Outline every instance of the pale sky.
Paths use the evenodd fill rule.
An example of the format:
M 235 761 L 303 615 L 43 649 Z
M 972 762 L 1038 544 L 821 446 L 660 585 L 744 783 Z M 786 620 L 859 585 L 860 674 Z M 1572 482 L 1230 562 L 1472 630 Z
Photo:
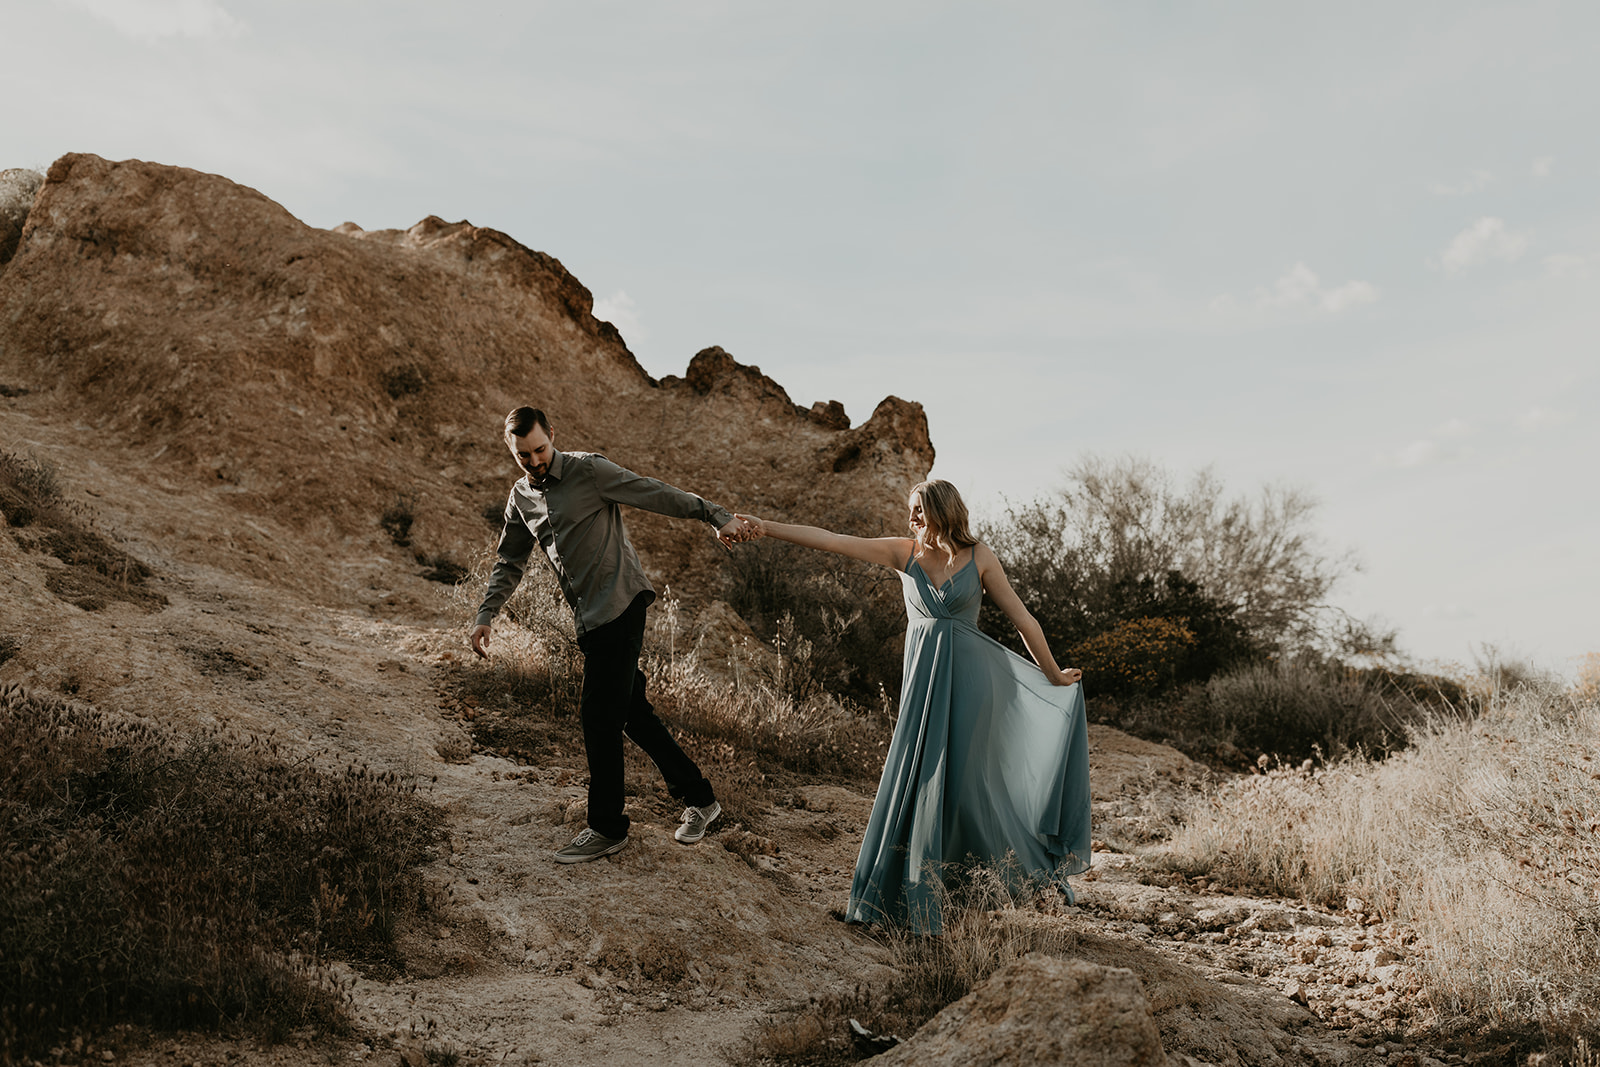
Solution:
M 257 188 L 313 226 L 405 227 L 430 214 L 496 228 L 559 259 L 588 287 L 650 374 L 681 374 L 695 350 L 716 343 L 777 379 L 800 404 L 839 398 L 857 423 L 889 392 L 924 403 L 939 456 L 935 473 L 957 483 L 980 514 L 1050 491 L 1083 453 L 1140 453 L 1182 473 L 1207 464 L 1240 493 L 1283 481 L 1319 497 L 1321 535 L 1365 563 L 1334 599 L 1399 627 L 1403 646 L 1419 658 L 1464 661 L 1484 642 L 1562 670 L 1600 645 L 1596 405 L 1600 398 L 1600 5 L 1573 3 L 986 3 L 344 2 L 336 0 L 9 0 L 2 166 L 43 166 L 69 150 L 197 167 Z

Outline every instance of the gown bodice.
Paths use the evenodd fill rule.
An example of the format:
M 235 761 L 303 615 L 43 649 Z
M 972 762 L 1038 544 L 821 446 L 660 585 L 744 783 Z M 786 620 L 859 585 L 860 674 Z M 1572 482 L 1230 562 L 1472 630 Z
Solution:
M 982 585 L 975 559 L 975 552 L 971 552 L 965 565 L 961 566 L 940 586 L 935 585 L 914 557 L 900 573 L 909 621 L 914 625 L 920 620 L 953 619 L 976 627 L 982 600 Z

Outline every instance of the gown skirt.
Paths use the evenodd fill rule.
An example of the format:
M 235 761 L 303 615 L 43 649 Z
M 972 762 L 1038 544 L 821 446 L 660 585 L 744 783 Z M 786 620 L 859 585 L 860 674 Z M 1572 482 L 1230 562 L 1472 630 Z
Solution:
M 975 557 L 937 588 L 914 559 L 900 572 L 908 616 L 899 717 L 856 865 L 846 921 L 908 925 L 919 932 L 938 933 L 940 903 L 946 888 L 976 864 L 997 871 L 1013 889 L 1027 883 L 1055 883 L 1072 898 L 1064 877 L 1086 870 L 1090 855 L 1090 798 L 1085 708 L 1081 685 L 1054 687 L 1040 669 L 976 629 L 982 593 Z

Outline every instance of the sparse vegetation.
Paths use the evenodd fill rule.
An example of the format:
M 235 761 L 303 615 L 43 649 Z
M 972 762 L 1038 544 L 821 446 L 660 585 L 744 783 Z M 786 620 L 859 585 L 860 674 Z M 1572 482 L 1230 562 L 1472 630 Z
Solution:
M 380 525 L 396 546 L 407 547 L 411 544 L 410 532 L 415 520 L 416 499 L 411 493 L 399 493 L 380 517 Z
M 165 1026 L 257 1025 L 273 1031 L 303 1025 L 343 1027 L 342 990 L 321 964 L 336 957 L 393 969 L 397 927 L 419 903 L 416 867 L 424 858 L 438 814 L 415 798 L 412 784 L 360 766 L 325 768 L 285 753 L 271 739 L 239 739 L 213 730 L 185 739 L 138 721 L 8 685 L 0 694 L 0 761 L 9 769 L 0 783 L 0 1060 L 41 1054 L 65 1032 L 127 1020 Z
M 1427 1003 L 1445 1018 L 1464 1016 L 1496 1025 L 1535 1025 L 1560 1035 L 1593 1034 L 1600 1019 L 1600 806 L 1594 784 L 1600 777 L 1600 703 L 1582 690 L 1523 685 L 1494 689 L 1480 718 L 1441 717 L 1411 726 L 1411 746 L 1377 763 L 1351 757 L 1328 766 L 1281 765 L 1225 786 L 1194 811 L 1166 854 L 1166 863 L 1187 873 L 1206 872 L 1236 885 L 1366 911 L 1385 920 L 1404 922 L 1419 934 Z
M 47 572 L 44 583 L 53 594 L 87 611 L 101 610 L 111 601 L 125 601 L 150 609 L 167 604 L 165 596 L 147 587 L 152 570 L 95 530 L 85 511 L 65 498 L 53 467 L 32 457 L 21 457 L 0 449 L 0 511 L 18 544 L 29 550 L 53 557 L 65 565 Z
M 902 636 L 906 627 L 899 580 L 880 566 L 770 541 L 742 545 L 724 564 L 725 599 L 762 639 L 780 647 L 790 666 L 782 683 L 785 692 L 802 700 L 823 690 L 865 705 L 880 703 L 882 693 L 897 700 L 900 681 Z M 848 518 L 836 524 L 845 532 L 873 536 L 880 532 Z

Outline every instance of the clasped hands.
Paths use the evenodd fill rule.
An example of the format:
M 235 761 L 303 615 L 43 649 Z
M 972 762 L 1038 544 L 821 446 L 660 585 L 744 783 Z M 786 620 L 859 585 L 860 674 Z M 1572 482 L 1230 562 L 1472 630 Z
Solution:
M 717 534 L 719 542 L 726 548 L 731 549 L 734 544 L 756 540 L 765 535 L 765 528 L 759 519 L 752 516 L 736 514 L 734 519 L 720 528 Z

